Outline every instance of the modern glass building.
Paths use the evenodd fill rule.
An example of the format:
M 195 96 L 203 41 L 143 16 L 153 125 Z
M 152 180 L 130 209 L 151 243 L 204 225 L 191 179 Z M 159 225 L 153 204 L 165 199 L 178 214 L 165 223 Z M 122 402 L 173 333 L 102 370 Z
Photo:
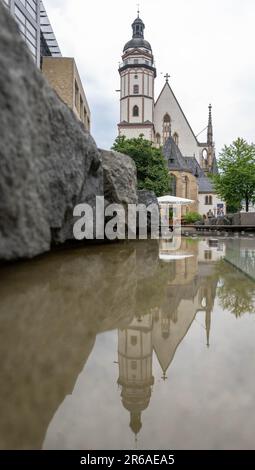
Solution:
M 53 31 L 42 1 L 38 0 L 2 0 L 5 5 L 10 9 L 10 13 L 14 16 L 19 26 L 20 31 L 38 67 L 41 65 L 41 55 L 52 56 L 61 56 L 61 54 Z

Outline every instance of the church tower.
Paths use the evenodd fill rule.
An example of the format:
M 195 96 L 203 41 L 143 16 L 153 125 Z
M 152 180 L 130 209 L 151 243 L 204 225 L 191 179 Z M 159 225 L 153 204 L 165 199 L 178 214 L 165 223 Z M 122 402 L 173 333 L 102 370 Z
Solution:
M 156 77 L 156 71 L 151 46 L 144 38 L 144 32 L 145 26 L 142 20 L 139 16 L 139 10 L 138 15 L 132 25 L 133 35 L 131 40 L 126 43 L 123 51 L 122 62 L 119 67 L 120 81 L 120 122 L 118 126 L 120 136 L 124 135 L 128 138 L 138 137 L 142 133 L 147 140 L 154 141 L 154 81 Z
M 152 341 L 152 317 L 149 313 L 142 318 L 138 316 L 136 319 L 134 319 L 127 329 L 119 330 L 118 335 L 118 352 L 119 374 L 118 385 L 122 387 L 121 395 L 124 408 L 130 412 L 130 427 L 135 436 L 137 436 L 142 427 L 142 412 L 148 408 L 150 400 L 152 388 L 154 381 L 152 370 L 152 358 L 153 354 Z

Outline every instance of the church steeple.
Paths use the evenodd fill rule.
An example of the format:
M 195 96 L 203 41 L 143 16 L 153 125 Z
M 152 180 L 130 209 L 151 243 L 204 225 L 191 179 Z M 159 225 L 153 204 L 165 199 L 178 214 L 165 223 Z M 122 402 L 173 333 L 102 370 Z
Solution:
M 208 146 L 213 146 L 213 134 L 212 117 L 212 106 L 210 103 L 209 108 L 208 126 L 207 131 L 207 142 Z
M 132 25 L 133 33 L 133 38 L 140 38 L 144 39 L 144 33 L 145 25 L 142 20 L 139 16 L 139 9 L 138 11 L 138 15 L 136 19 L 135 20 Z

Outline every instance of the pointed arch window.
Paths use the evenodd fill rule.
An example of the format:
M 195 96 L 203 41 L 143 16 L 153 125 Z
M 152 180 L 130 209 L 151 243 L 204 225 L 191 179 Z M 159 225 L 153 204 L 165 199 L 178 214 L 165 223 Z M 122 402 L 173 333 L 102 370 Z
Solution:
M 179 136 L 177 132 L 175 132 L 173 136 L 174 141 L 177 146 L 179 146 Z
M 133 117 L 138 117 L 139 115 L 139 108 L 136 104 L 133 108 Z
M 171 194 L 172 196 L 176 196 L 177 186 L 177 179 L 175 175 L 173 174 L 169 175 L 171 176 Z
M 189 180 L 187 176 L 185 176 L 184 179 L 184 195 L 185 193 L 184 197 L 187 199 L 188 198 L 189 188 Z
M 161 143 L 161 137 L 159 133 L 157 133 L 156 136 L 156 144 L 160 145 Z
M 163 142 L 165 143 L 168 138 L 170 137 L 171 133 L 171 119 L 168 113 L 167 112 L 164 116 L 163 121 Z

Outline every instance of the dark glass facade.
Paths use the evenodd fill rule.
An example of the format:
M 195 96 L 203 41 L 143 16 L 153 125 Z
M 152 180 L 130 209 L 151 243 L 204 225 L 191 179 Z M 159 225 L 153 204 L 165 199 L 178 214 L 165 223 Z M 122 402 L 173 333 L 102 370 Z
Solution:
M 15 18 L 18 24 L 21 33 L 38 67 L 40 67 L 41 62 L 41 58 L 43 55 L 58 56 L 62 56 L 55 37 L 42 1 L 38 0 L 2 0 L 5 5 L 9 8 L 10 12 Z

